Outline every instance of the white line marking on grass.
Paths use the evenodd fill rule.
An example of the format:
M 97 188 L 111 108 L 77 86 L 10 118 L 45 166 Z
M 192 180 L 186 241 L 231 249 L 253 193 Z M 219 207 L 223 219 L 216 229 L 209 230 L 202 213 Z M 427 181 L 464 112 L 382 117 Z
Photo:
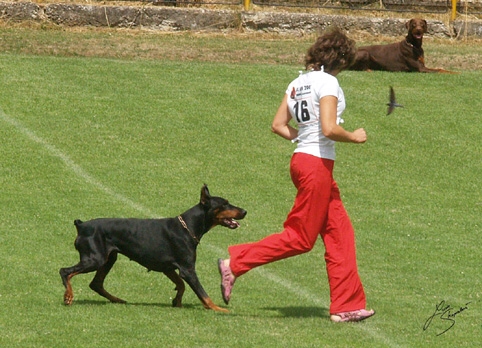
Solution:
M 130 207 L 147 216 L 152 217 L 156 216 L 151 210 L 116 192 L 103 184 L 88 173 L 77 164 L 67 155 L 23 125 L 17 120 L 6 115 L 0 107 L 0 118 L 16 128 L 34 142 L 45 148 L 49 154 L 62 160 L 66 166 L 75 174 L 88 183 Z M 279 277 L 272 273 L 261 268 L 257 268 L 252 271 L 257 272 L 261 277 L 266 278 L 284 288 L 288 291 L 313 303 L 319 306 L 329 307 L 329 304 L 320 299 L 320 295 L 314 294 L 296 284 L 294 284 L 285 279 Z M 361 324 L 362 325 L 353 325 L 352 327 L 363 331 L 389 347 L 400 347 L 380 333 L 374 328 Z M 218 247 L 204 243 L 203 246 L 208 248 L 219 255 L 223 255 L 226 251 Z
M 127 205 L 143 214 L 153 217 L 154 213 L 147 208 L 116 192 L 103 184 L 88 173 L 77 164 L 67 155 L 37 135 L 32 131 L 23 125 L 17 120 L 8 116 L 0 108 L 0 118 L 10 124 L 33 141 L 45 148 L 49 154 L 62 160 L 66 166 L 78 176 L 93 186 L 111 196 L 117 200 Z

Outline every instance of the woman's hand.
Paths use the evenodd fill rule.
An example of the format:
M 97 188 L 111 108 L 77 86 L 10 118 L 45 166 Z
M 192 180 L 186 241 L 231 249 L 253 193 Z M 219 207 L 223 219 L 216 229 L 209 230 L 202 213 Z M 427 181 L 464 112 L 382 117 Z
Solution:
M 363 128 L 359 128 L 352 132 L 353 136 L 352 137 L 352 142 L 357 143 L 362 143 L 366 142 L 367 138 L 367 136 L 366 132 Z

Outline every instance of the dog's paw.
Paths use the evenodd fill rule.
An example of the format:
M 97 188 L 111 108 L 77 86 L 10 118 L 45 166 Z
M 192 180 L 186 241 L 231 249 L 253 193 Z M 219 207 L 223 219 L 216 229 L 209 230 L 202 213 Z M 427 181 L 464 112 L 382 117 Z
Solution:
M 229 310 L 226 309 L 221 307 L 216 306 L 210 309 L 214 309 L 212 310 L 223 313 L 229 313 Z
M 74 298 L 72 294 L 66 292 L 64 295 L 64 304 L 68 306 L 72 305 L 73 301 L 73 297 Z
M 175 297 L 172 301 L 172 307 L 182 308 L 180 307 L 182 307 L 182 303 L 181 301 L 176 299 Z
M 116 297 L 115 296 L 111 296 L 110 298 L 109 296 L 109 300 L 113 303 L 125 304 L 128 302 L 124 300 Z

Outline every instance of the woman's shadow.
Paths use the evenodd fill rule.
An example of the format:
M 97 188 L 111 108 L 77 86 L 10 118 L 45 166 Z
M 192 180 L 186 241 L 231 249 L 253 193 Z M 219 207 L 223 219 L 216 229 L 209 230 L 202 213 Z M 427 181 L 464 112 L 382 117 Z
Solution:
M 325 318 L 329 317 L 329 312 L 327 308 L 321 307 L 316 307 L 308 306 L 310 307 L 296 306 L 290 306 L 288 307 L 273 307 L 263 308 L 266 310 L 279 312 L 282 316 L 286 317 L 297 318 Z

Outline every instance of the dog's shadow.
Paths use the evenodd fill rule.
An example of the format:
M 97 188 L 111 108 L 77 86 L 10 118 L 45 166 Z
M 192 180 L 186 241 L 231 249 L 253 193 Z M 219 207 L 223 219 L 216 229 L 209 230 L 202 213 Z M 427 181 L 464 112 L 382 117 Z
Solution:
M 127 302 L 122 304 L 120 303 L 112 303 L 108 301 L 98 300 L 77 300 L 73 303 L 78 305 L 95 306 L 103 306 L 107 305 L 129 306 L 150 307 L 169 308 L 175 308 L 170 303 L 166 302 L 167 303 L 152 302 L 146 303 L 148 302 Z M 198 307 L 203 307 L 199 305 L 190 304 L 185 304 L 180 308 L 192 309 Z
M 270 311 L 275 311 L 279 312 L 282 316 L 292 318 L 325 318 L 329 317 L 329 312 L 327 308 L 321 307 L 311 307 L 293 306 L 288 307 L 266 307 L 262 309 Z

